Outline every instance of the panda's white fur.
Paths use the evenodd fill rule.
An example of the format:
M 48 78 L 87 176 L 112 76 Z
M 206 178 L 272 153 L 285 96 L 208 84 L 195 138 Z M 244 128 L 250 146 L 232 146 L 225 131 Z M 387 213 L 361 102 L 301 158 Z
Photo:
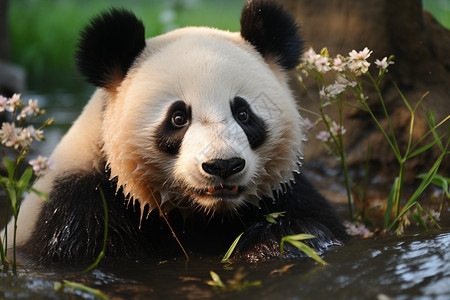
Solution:
M 114 197 L 128 201 L 127 209 L 137 209 L 141 224 L 159 205 L 167 212 L 177 209 L 190 208 L 191 214 L 207 215 L 211 218 L 216 215 L 241 215 L 241 210 L 250 206 L 258 207 L 263 198 L 272 197 L 274 189 L 288 189 L 288 183 L 295 183 L 299 169 L 304 137 L 302 119 L 288 85 L 286 70 L 293 67 L 297 61 L 300 47 L 296 24 L 277 5 L 264 1 L 249 2 L 243 13 L 244 22 L 250 23 L 246 32 L 232 33 L 210 28 L 194 27 L 183 28 L 146 40 L 142 46 L 136 46 L 137 57 L 125 57 L 126 63 L 119 63 L 122 69 L 116 68 L 114 59 L 106 67 L 100 56 L 98 66 L 104 71 L 97 71 L 89 62 L 90 49 L 86 45 L 81 59 L 88 79 L 99 87 L 81 114 L 50 156 L 56 167 L 36 183 L 35 188 L 50 194 L 51 204 L 47 205 L 36 195 L 30 194 L 22 204 L 18 220 L 17 245 L 25 245 L 35 238 L 36 226 L 45 226 L 45 236 L 36 243 L 44 243 L 46 248 L 39 255 L 54 253 L 64 261 L 65 254 L 52 248 L 62 243 L 60 235 L 64 224 L 41 225 L 45 214 L 56 216 L 75 214 L 64 210 L 64 201 L 79 201 L 75 199 L 52 199 L 64 193 L 56 183 L 59 179 L 76 174 L 95 174 L 108 177 L 112 184 Z M 299 199 L 304 197 L 308 208 L 311 202 L 324 207 L 323 220 L 331 224 L 316 227 L 325 229 L 326 245 L 341 233 L 338 222 L 318 194 L 307 185 L 298 197 L 295 186 L 285 201 L 292 214 L 290 224 L 299 224 L 296 228 L 308 228 L 301 215 L 317 219 L 315 210 L 322 207 L 314 207 L 311 214 L 304 212 Z M 169 111 L 176 105 L 183 105 L 184 122 L 179 130 L 184 134 L 174 142 L 171 136 L 164 138 Z M 255 134 L 259 141 L 253 145 L 248 131 L 240 122 L 233 106 L 236 102 L 249 104 L 242 117 L 259 124 Z M 233 160 L 239 163 L 235 170 L 225 176 L 215 175 L 217 165 L 204 167 L 212 161 L 224 161 L 231 164 Z M 117 11 L 98 19 L 86 30 L 110 31 L 106 19 L 114 15 L 130 17 L 125 13 Z M 265 18 L 269 20 L 261 32 L 254 32 L 252 25 L 262 23 L 258 18 Z M 264 32 L 270 32 L 273 26 L 281 26 L 287 22 L 289 28 L 274 29 L 273 36 L 263 37 Z M 83 192 L 83 187 L 74 183 L 72 193 Z M 272 16 L 282 19 L 281 23 L 272 20 Z M 159 134 L 169 146 L 161 144 Z M 284 32 L 288 30 L 286 41 L 282 40 Z M 252 244 L 252 232 L 247 240 Z M 12 224 L 8 228 L 12 237 Z M 178 129 L 169 128 L 176 134 Z M 258 16 L 262 12 L 268 16 Z
M 162 203 L 168 200 L 178 203 L 185 188 L 207 189 L 215 180 L 201 169 L 201 163 L 213 159 L 226 159 L 234 157 L 244 157 L 246 162 L 245 168 L 238 176 L 231 178 L 227 185 L 243 185 L 248 187 L 240 197 L 231 201 L 219 201 L 215 198 L 191 196 L 193 201 L 205 209 L 214 211 L 238 207 L 245 201 L 255 202 L 259 195 L 271 193 L 281 181 L 289 181 L 292 177 L 292 171 L 296 170 L 302 144 L 301 119 L 287 84 L 285 76 L 275 75 L 257 52 L 244 42 L 239 35 L 208 28 L 184 28 L 147 41 L 147 47 L 118 89 L 112 103 L 105 110 L 103 128 L 104 151 L 113 176 L 118 178 L 118 186 L 124 186 L 124 193 L 155 209 L 151 193 L 160 195 Z M 179 155 L 162 155 L 155 147 L 152 137 L 171 103 L 180 100 L 193 107 L 192 120 L 184 137 Z M 230 101 L 237 96 L 246 99 L 258 114 L 266 122 L 269 129 L 267 141 L 254 151 L 249 146 L 246 135 L 231 115 Z

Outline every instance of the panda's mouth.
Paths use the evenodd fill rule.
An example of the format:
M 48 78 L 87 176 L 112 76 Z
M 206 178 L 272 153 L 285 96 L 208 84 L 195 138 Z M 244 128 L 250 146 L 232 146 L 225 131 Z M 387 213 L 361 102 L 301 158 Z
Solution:
M 218 198 L 233 198 L 238 197 L 243 190 L 244 188 L 241 186 L 215 185 L 217 186 L 211 186 L 207 188 L 200 190 L 196 191 L 201 196 L 211 197 Z

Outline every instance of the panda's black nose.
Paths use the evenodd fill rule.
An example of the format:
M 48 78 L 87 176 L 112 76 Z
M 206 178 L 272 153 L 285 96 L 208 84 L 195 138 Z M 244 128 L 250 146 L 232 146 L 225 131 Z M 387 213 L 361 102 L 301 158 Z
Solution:
M 223 179 L 225 179 L 235 174 L 240 172 L 244 169 L 245 165 L 245 160 L 240 158 L 232 158 L 227 160 L 217 159 L 211 160 L 202 164 L 202 168 L 206 173 L 220 177 Z

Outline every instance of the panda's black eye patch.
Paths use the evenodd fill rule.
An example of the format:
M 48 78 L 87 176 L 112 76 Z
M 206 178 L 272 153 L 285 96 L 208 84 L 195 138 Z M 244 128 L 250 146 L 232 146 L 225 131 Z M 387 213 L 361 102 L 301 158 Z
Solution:
M 243 130 L 246 135 L 250 145 L 253 149 L 263 144 L 266 138 L 267 134 L 266 125 L 263 119 L 256 115 L 251 108 L 249 103 L 244 99 L 240 97 L 235 97 L 231 103 L 231 109 L 233 117 Z
M 155 139 L 157 147 L 161 150 L 167 153 L 172 154 L 176 154 L 178 153 L 185 134 L 188 128 L 191 118 L 191 109 L 184 102 L 180 100 L 173 103 L 168 109 L 165 117 L 161 124 L 158 127 L 155 133 Z

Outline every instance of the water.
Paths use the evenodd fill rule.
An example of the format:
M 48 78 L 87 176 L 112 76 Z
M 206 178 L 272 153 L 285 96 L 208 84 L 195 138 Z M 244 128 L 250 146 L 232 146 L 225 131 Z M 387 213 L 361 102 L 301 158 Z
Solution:
M 36 269 L 25 269 L 21 268 L 17 277 L 1 273 L 0 280 L 2 287 L 0 298 L 13 299 L 75 299 L 79 298 L 94 299 L 92 295 L 85 292 L 65 290 L 58 292 L 54 290 L 53 283 L 64 279 L 78 282 L 100 290 L 112 299 L 204 299 L 208 298 L 223 299 L 409 299 L 450 299 L 450 229 L 447 229 L 400 237 L 387 237 L 371 239 L 354 239 L 345 246 L 329 250 L 322 256 L 330 265 L 322 266 L 309 259 L 298 259 L 250 264 L 246 263 L 221 264 L 220 257 L 197 257 L 192 253 L 190 261 L 180 258 L 167 261 L 123 261 L 106 263 L 87 274 L 80 273 L 85 266 Z M 259 286 L 246 288 L 242 291 L 221 291 L 213 288 L 206 283 L 210 278 L 209 271 L 215 271 L 224 282 L 234 278 L 238 272 L 246 273 L 243 281 L 262 281 Z M 287 265 L 293 265 L 285 273 L 273 272 Z

